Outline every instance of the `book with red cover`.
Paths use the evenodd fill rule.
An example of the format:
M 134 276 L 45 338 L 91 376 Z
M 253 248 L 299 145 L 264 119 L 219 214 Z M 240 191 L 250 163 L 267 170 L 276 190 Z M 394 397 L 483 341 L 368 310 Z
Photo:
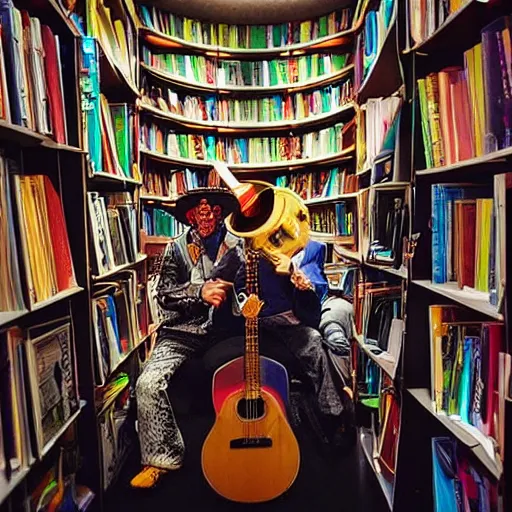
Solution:
M 60 67 L 61 65 L 58 53 L 57 44 L 54 34 L 48 26 L 42 25 L 41 29 L 42 33 L 43 45 L 45 53 L 45 67 L 46 81 L 48 89 L 48 98 L 53 131 L 53 137 L 57 143 L 67 144 L 64 116 L 65 114 L 63 102 L 63 92 L 61 87 L 60 74 Z
M 456 255 L 456 273 L 458 285 L 461 290 L 465 285 L 474 289 L 475 283 L 475 254 L 476 220 L 476 199 L 469 199 L 465 200 L 455 200 L 455 244 L 454 251 Z
M 76 281 L 69 243 L 64 214 L 60 198 L 53 186 L 48 176 L 44 176 L 44 185 L 46 200 L 47 212 L 47 216 L 51 237 L 53 253 L 55 264 L 58 290 L 62 291 L 76 286 Z

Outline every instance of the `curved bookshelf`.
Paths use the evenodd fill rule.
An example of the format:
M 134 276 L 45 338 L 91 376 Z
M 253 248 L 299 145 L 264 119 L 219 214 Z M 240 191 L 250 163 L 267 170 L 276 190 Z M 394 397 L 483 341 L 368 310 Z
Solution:
M 356 93 L 359 103 L 365 103 L 368 98 L 373 97 L 389 96 L 399 89 L 402 84 L 397 52 L 393 45 L 396 41 L 397 9 L 395 4 L 394 11 L 382 45 L 378 53 L 367 74 Z
M 251 164 L 247 163 L 239 164 L 228 164 L 231 170 L 236 173 L 243 173 L 271 171 L 293 170 L 299 168 L 334 163 L 352 159 L 355 151 L 354 145 L 337 153 L 315 158 L 305 159 L 290 160 L 275 162 L 259 163 Z M 167 162 L 184 167 L 205 168 L 211 168 L 212 164 L 210 161 L 185 158 L 166 155 L 143 148 L 141 148 L 140 153 L 148 158 L 163 162 Z
M 283 84 L 268 87 L 262 86 L 219 86 L 215 84 L 211 84 L 196 82 L 192 82 L 186 78 L 163 71 L 141 62 L 139 67 L 159 79 L 180 87 L 191 90 L 214 92 L 221 95 L 255 93 L 267 93 L 282 91 L 290 93 L 296 91 L 305 90 L 331 84 L 352 72 L 354 68 L 354 64 L 350 64 L 336 72 L 299 83 Z
M 184 40 L 144 26 L 140 28 L 141 37 L 145 42 L 154 47 L 162 49 L 194 51 L 221 58 L 245 57 L 266 55 L 271 56 L 279 56 L 284 57 L 294 55 L 296 51 L 298 55 L 308 51 L 314 51 L 323 50 L 348 44 L 356 30 L 354 27 L 304 43 L 299 43 L 278 47 L 262 48 L 258 49 L 254 48 L 234 48 L 217 45 L 202 44 Z
M 343 106 L 326 113 L 312 115 L 302 119 L 264 122 L 255 122 L 215 121 L 195 120 L 178 114 L 168 113 L 150 105 L 141 103 L 140 108 L 147 113 L 155 116 L 161 119 L 167 120 L 186 128 L 191 128 L 212 131 L 216 131 L 219 133 L 237 131 L 249 132 L 254 131 L 267 131 L 293 129 L 304 127 L 309 127 L 330 121 L 335 121 L 347 114 L 353 112 L 355 108 L 354 103 L 350 102 Z
M 329 203 L 334 203 L 339 201 L 343 201 L 349 199 L 355 199 L 359 196 L 359 192 L 355 192 L 351 193 L 347 193 L 328 197 L 320 197 L 304 200 L 305 205 L 311 205 Z

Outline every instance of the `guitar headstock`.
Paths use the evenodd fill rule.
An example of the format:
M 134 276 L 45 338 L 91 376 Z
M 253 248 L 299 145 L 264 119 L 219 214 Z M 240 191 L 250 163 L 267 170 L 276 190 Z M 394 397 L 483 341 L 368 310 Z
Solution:
M 242 308 L 242 312 L 243 316 L 247 319 L 253 319 L 257 318 L 263 306 L 264 302 L 260 300 L 258 296 L 252 293 L 247 299 Z

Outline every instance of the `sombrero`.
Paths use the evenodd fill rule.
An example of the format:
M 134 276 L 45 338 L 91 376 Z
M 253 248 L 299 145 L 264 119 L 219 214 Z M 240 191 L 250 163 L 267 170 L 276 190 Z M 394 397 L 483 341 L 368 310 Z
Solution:
M 222 188 L 201 187 L 192 190 L 177 198 L 175 204 L 173 211 L 175 218 L 181 223 L 189 225 L 189 222 L 186 216 L 187 212 L 198 205 L 202 199 L 206 199 L 210 205 L 219 205 L 222 209 L 222 219 L 239 209 L 239 202 L 233 193 L 226 189 Z

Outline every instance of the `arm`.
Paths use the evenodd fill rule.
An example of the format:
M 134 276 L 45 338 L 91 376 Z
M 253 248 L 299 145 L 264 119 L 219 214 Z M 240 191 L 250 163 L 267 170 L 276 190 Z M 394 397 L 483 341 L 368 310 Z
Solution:
M 191 283 L 185 263 L 175 243 L 171 242 L 166 249 L 163 260 L 157 290 L 157 300 L 160 306 L 166 310 L 189 314 L 194 316 L 199 315 L 206 314 L 208 307 L 201 298 L 201 290 L 202 284 L 195 283 Z

